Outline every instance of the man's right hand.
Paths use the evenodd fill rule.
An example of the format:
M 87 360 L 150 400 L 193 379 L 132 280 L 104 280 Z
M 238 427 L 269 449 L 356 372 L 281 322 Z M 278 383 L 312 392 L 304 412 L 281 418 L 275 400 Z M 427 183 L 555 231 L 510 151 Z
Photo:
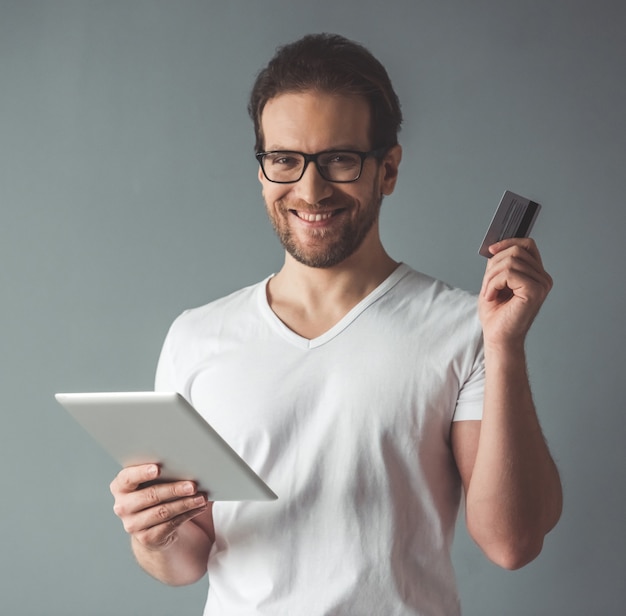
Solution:
M 192 481 L 178 481 L 163 483 L 152 483 L 159 479 L 160 469 L 155 463 L 124 468 L 110 484 L 110 489 L 115 499 L 114 512 L 120 518 L 127 533 L 147 550 L 160 550 L 169 546 L 177 540 L 181 525 L 206 511 L 210 507 L 206 495 L 197 492 L 197 486 Z

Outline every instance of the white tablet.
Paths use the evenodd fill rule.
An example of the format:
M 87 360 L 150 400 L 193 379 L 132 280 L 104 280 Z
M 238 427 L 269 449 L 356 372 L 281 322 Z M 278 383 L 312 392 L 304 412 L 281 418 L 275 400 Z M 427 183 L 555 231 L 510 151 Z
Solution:
M 264 482 L 180 394 L 165 392 L 116 392 L 112 393 L 57 393 L 55 398 L 113 458 L 124 467 L 146 463 L 158 463 L 161 468 L 160 480 L 194 480 L 200 491 L 206 491 L 211 501 L 273 500 L 278 497 Z

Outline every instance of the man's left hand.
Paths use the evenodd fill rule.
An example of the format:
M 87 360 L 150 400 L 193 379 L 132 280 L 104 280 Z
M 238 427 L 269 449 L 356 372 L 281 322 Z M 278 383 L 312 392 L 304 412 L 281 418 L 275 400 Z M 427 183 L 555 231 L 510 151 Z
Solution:
M 479 312 L 486 346 L 508 347 L 522 344 L 531 325 L 553 284 L 553 280 L 544 268 L 539 251 L 534 241 L 530 238 L 518 239 L 512 238 L 493 244 L 489 249 L 493 256 L 488 261 L 479 300 Z

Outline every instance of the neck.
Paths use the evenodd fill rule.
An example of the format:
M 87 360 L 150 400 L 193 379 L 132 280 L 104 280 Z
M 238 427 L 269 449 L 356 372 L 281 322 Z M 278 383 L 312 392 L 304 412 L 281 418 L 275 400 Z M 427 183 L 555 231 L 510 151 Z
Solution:
M 329 268 L 313 268 L 300 263 L 287 254 L 284 265 L 278 274 L 271 279 L 267 289 L 268 300 L 272 309 L 283 322 L 294 331 L 305 337 L 312 338 L 322 334 L 340 320 L 351 309 L 383 282 L 399 265 L 384 250 L 379 241 L 374 246 L 362 246 L 351 256 L 339 264 Z

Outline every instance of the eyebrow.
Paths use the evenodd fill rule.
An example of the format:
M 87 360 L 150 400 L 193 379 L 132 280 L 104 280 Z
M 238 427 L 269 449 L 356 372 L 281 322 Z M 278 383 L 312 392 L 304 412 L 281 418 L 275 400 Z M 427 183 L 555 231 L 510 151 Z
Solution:
M 334 145 L 331 147 L 322 149 L 317 152 L 303 152 L 302 150 L 298 150 L 278 145 L 267 146 L 265 151 L 279 151 L 298 152 L 302 152 L 308 154 L 312 154 L 331 151 L 368 151 L 367 147 L 364 149 L 360 147 L 353 144 L 345 145 L 347 144 L 342 144 L 338 145 Z

